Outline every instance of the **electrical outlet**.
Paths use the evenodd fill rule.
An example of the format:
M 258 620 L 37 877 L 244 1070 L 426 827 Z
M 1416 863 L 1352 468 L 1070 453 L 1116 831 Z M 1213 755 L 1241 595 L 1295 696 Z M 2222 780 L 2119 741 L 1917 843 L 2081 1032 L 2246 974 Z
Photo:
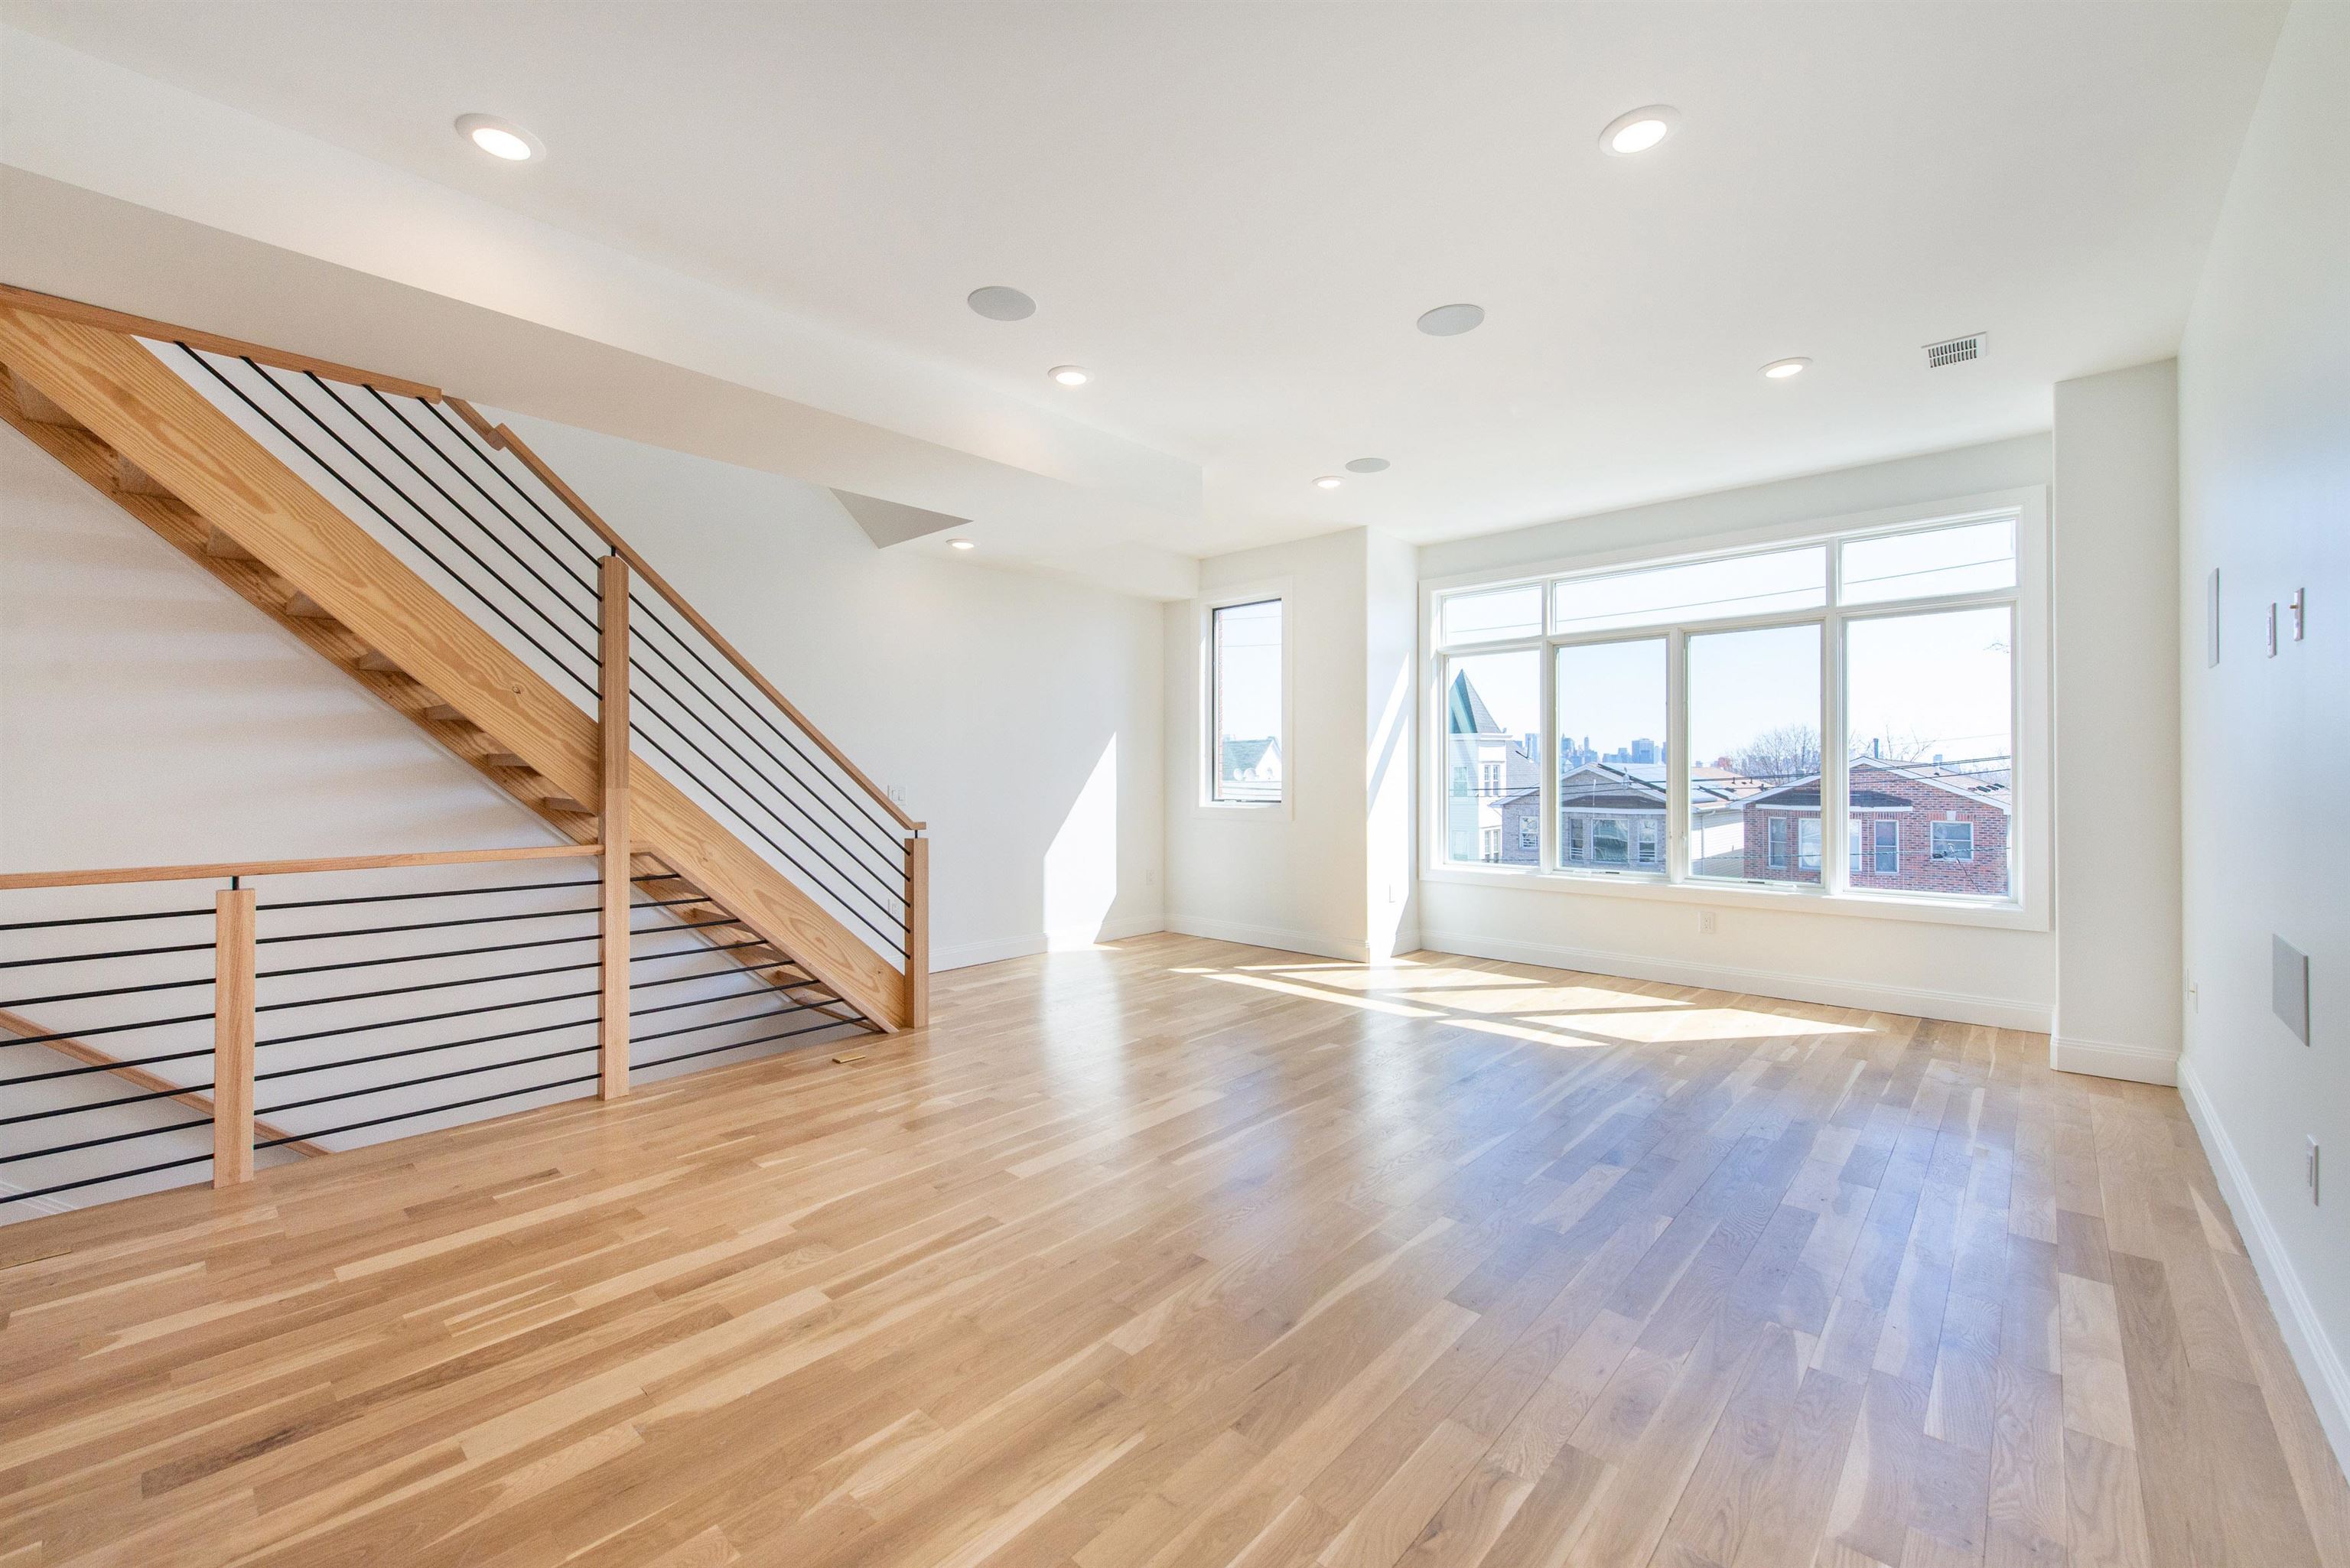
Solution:
M 1143 880 L 1146 888 L 1153 888 L 1157 886 L 1158 874 L 1155 868 L 1145 870 Z
M 1715 934 L 1718 930 L 1718 913 L 1711 909 L 1702 909 L 1699 915 L 1699 929 L 1701 934 Z
M 2315 1135 L 2309 1135 L 2307 1142 L 2305 1178 L 2313 1205 L 2319 1203 L 2321 1199 L 2320 1178 L 2320 1145 Z

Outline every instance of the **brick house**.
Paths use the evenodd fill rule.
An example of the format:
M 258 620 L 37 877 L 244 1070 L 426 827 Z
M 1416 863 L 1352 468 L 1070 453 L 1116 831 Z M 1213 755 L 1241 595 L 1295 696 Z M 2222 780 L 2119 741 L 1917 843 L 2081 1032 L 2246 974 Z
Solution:
M 1858 757 L 1849 764 L 1848 881 L 1854 888 L 1999 896 L 2008 892 L 2009 777 L 2006 772 L 1959 772 L 1930 763 L 1890 763 Z M 1815 776 L 1755 794 L 1743 803 L 1743 875 L 1754 879 L 1818 882 L 1823 845 L 1819 778 Z

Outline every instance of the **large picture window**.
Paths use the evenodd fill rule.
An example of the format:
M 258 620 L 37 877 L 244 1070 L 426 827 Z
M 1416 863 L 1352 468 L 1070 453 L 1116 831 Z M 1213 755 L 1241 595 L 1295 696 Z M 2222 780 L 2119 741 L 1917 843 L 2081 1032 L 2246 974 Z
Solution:
M 1277 597 L 1218 607 L 1210 611 L 1210 654 L 1209 799 L 1213 804 L 1246 805 L 1278 805 L 1284 801 L 1284 602 Z
M 1722 888 L 1736 885 L 1828 896 L 2006 903 L 2015 898 L 2017 684 L 2023 504 L 1998 512 L 1865 528 L 1729 553 L 1471 587 L 1435 595 L 1430 624 L 1442 683 L 1441 764 L 1446 794 L 1440 859 L 1515 870 Z

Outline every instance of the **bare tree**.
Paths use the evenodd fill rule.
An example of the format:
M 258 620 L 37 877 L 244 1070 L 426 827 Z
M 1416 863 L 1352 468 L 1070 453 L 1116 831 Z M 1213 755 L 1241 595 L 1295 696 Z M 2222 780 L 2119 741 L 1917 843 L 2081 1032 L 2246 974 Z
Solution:
M 1752 737 L 1731 760 L 1735 770 L 1748 778 L 1782 782 L 1812 775 L 1820 770 L 1822 759 L 1819 732 L 1811 726 L 1797 724 L 1775 727 Z

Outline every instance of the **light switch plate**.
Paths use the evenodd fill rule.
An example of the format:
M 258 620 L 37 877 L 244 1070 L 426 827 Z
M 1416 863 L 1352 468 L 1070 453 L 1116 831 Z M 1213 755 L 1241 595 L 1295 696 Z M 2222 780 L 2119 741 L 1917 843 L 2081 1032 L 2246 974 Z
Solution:
M 2272 1008 L 2277 1015 L 2304 1045 L 2310 1044 L 2309 958 L 2279 937 L 2272 936 Z

